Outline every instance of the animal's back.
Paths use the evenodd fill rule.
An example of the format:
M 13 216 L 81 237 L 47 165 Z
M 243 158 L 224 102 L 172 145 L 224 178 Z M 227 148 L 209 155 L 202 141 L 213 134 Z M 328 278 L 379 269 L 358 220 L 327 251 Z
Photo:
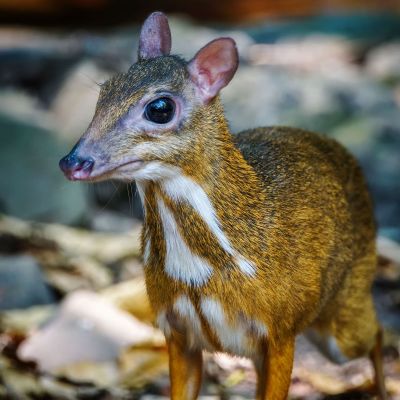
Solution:
M 277 200 L 277 206 L 287 212 L 302 208 L 313 208 L 323 210 L 325 215 L 336 221 L 338 233 L 350 235 L 353 243 L 353 256 L 357 257 L 365 251 L 365 245 L 375 239 L 375 225 L 371 201 L 360 166 L 353 156 L 340 144 L 335 140 L 320 134 L 290 127 L 266 127 L 243 131 L 235 136 L 235 143 L 248 163 L 252 166 L 265 185 L 268 196 Z M 350 215 L 350 222 L 346 219 Z
M 202 350 L 223 351 L 252 359 L 257 373 L 257 399 L 285 400 L 289 390 L 296 334 L 310 327 L 314 330 L 322 347 L 349 358 L 370 353 L 374 364 L 377 387 L 382 400 L 386 400 L 382 369 L 381 338 L 372 303 L 370 287 L 375 262 L 374 231 L 370 202 L 359 168 L 353 158 L 339 145 L 318 135 L 286 128 L 265 128 L 242 133 L 233 141 L 218 94 L 232 79 L 238 66 L 239 57 L 234 40 L 227 38 L 215 39 L 199 50 L 190 62 L 170 53 L 171 37 L 166 15 L 156 11 L 147 18 L 140 32 L 137 61 L 127 72 L 112 78 L 102 85 L 94 116 L 87 130 L 68 155 L 59 162 L 67 179 L 85 181 L 116 179 L 126 182 L 136 180 L 144 209 L 142 244 L 147 293 L 159 326 L 164 331 L 170 357 L 171 395 L 172 400 L 195 400 L 199 393 L 202 374 Z
M 371 299 L 370 288 L 376 267 L 375 242 L 375 226 L 370 197 L 360 167 L 352 155 L 336 141 L 322 135 L 297 129 L 284 127 L 269 127 L 243 131 L 235 136 L 235 143 L 248 163 L 252 166 L 265 185 L 267 196 L 271 201 L 271 214 L 277 216 L 271 219 L 272 229 L 281 233 L 282 246 L 287 246 L 289 242 L 293 265 L 299 265 L 305 276 L 319 268 L 321 282 L 319 307 L 315 309 L 315 314 L 307 321 L 301 320 L 298 324 L 299 331 L 308 326 L 315 326 L 314 338 L 321 349 L 331 358 L 353 357 L 354 343 L 348 343 L 347 337 L 355 337 L 354 332 L 359 332 L 362 337 L 356 339 L 363 344 L 357 350 L 361 354 L 369 348 L 375 339 L 369 332 L 376 333 L 376 322 Z M 339 357 L 332 353 L 332 337 L 340 346 Z M 293 281 L 293 291 L 300 290 Z M 346 323 L 350 315 L 352 322 Z M 280 244 L 276 243 L 276 252 Z M 274 251 L 273 244 L 269 250 Z

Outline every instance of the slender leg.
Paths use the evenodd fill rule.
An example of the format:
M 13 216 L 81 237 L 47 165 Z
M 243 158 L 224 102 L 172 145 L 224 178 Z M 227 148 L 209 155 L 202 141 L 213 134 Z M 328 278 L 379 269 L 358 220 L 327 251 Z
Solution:
M 376 342 L 373 348 L 370 353 L 370 358 L 372 362 L 374 368 L 375 374 L 375 384 L 376 390 L 379 400 L 386 400 L 388 399 L 385 387 L 383 368 L 382 351 L 383 333 L 380 327 L 376 336 Z
M 169 353 L 170 383 L 171 381 L 171 400 L 193 400 L 197 398 L 201 386 L 202 374 L 202 354 L 201 350 L 188 350 L 182 340 L 176 340 L 173 336 L 167 340 Z
M 291 379 L 291 374 L 293 365 L 294 349 L 294 338 L 291 338 L 281 345 L 276 347 L 266 344 L 265 343 L 263 353 L 259 359 L 255 360 L 255 366 L 258 378 L 256 398 L 258 400 L 283 400 L 287 398 Z

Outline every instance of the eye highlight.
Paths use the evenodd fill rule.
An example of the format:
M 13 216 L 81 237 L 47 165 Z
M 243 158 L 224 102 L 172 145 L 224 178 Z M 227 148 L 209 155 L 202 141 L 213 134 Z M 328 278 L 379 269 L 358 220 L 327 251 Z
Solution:
M 175 108 L 176 108 L 175 104 L 173 100 L 167 97 L 161 97 L 154 100 L 147 104 L 144 111 L 144 117 L 148 120 L 155 123 L 160 124 L 164 124 L 169 122 L 173 119 L 175 112 Z

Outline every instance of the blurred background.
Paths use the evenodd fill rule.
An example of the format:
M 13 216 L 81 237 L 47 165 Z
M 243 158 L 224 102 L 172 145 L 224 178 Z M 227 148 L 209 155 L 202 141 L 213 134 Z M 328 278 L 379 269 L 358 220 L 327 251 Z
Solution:
M 93 114 L 101 83 L 117 72 L 126 71 L 135 60 L 140 24 L 151 11 L 160 10 L 169 14 L 174 52 L 189 58 L 202 46 L 218 36 L 231 36 L 236 40 L 240 54 L 240 67 L 234 79 L 221 95 L 233 133 L 255 126 L 288 125 L 321 132 L 340 141 L 358 158 L 363 167 L 373 196 L 379 229 L 379 265 L 373 290 L 379 315 L 385 329 L 385 367 L 388 389 L 393 399 L 400 399 L 400 43 L 400 0 L 234 0 L 206 1 L 160 0 L 151 1 L 105 0 L 0 0 L 0 399 L 160 399 L 168 397 L 167 355 L 162 334 L 152 327 L 153 318 L 145 293 L 139 246 L 139 236 L 142 214 L 135 186 L 112 182 L 93 185 L 67 182 L 58 168 L 58 163 L 85 130 Z M 362 399 L 371 397 L 371 369 L 367 360 L 357 360 L 340 367 L 329 363 L 304 338 L 299 337 L 290 395 L 292 399 Z M 206 355 L 203 399 L 253 398 L 255 376 L 249 361 L 222 355 Z

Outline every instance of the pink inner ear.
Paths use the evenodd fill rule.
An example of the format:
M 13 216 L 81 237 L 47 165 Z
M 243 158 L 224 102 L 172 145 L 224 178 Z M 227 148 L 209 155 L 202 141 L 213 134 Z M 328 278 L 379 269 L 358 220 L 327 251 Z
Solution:
M 148 59 L 157 57 L 163 55 L 169 55 L 171 48 L 171 35 L 167 17 L 162 12 L 154 12 L 146 19 L 142 27 L 140 35 L 138 57 L 141 59 Z
M 198 89 L 202 100 L 206 103 L 218 94 L 219 91 L 229 83 L 237 69 L 238 65 L 238 53 L 234 41 L 229 38 L 220 38 L 211 42 L 200 50 L 189 64 L 188 68 L 192 78 Z

